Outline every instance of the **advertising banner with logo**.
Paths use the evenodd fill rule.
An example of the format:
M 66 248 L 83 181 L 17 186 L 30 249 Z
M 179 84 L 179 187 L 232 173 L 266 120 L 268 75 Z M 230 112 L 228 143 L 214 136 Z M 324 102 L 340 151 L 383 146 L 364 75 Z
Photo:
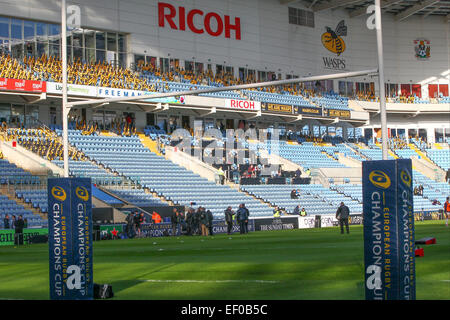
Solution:
M 280 217 L 278 218 L 270 218 L 254 219 L 255 229 L 255 231 L 282 230 L 297 229 L 298 229 L 299 225 L 298 217 Z
M 97 97 L 97 87 L 93 86 L 79 85 L 72 84 L 68 84 L 67 87 L 67 91 L 68 95 L 73 96 Z M 54 94 L 62 94 L 62 85 L 61 83 L 53 82 L 47 82 L 47 93 Z
M 346 118 L 350 118 L 351 116 L 351 114 L 349 110 L 330 109 L 324 109 L 324 115 L 326 116 L 333 117 Z
M 93 299 L 92 244 L 91 236 L 92 232 L 92 209 L 91 186 L 90 178 L 49 178 L 48 183 L 48 203 L 49 207 L 48 222 L 49 264 L 50 296 L 51 300 L 88 300 Z
M 23 234 L 24 244 L 29 244 L 29 239 L 35 236 L 40 235 L 47 235 L 48 233 L 48 229 L 46 228 L 27 228 L 23 230 Z M 14 245 L 14 238 L 15 230 L 13 229 L 3 229 L 1 230 L 0 231 L 0 246 Z
M 44 81 L 31 80 L 13 79 L 0 78 L 0 90 L 7 90 L 18 91 L 29 92 L 42 93 L 46 92 L 46 82 Z
M 129 97 L 150 96 L 156 94 L 156 92 L 144 91 L 125 89 L 116 88 L 98 87 L 97 90 L 97 97 L 102 98 L 114 98 Z M 147 102 L 161 103 L 178 104 L 184 104 L 185 102 L 184 95 L 179 97 L 155 98 L 153 99 L 141 100 Z
M 234 99 L 225 99 L 225 103 L 224 107 L 228 109 L 244 110 L 249 111 L 260 111 L 261 109 L 261 102 L 257 101 L 242 100 Z
M 363 207 L 365 278 L 365 292 L 366 300 L 410 300 L 415 299 L 414 252 L 414 221 L 412 201 L 411 176 L 411 159 L 395 160 L 367 161 L 363 162 L 362 170 L 363 176 Z
M 294 106 L 294 113 L 301 114 L 309 115 L 313 115 L 322 116 L 322 108 L 312 107 L 306 107 Z
M 286 105 L 270 103 L 264 103 L 263 105 L 262 103 L 263 109 L 264 111 L 278 113 L 292 114 L 293 112 L 293 106 L 291 105 Z

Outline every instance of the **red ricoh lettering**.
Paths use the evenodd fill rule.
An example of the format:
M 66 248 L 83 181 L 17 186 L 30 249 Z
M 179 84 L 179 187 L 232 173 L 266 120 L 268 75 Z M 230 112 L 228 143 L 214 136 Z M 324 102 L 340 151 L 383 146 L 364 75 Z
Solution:
M 166 22 L 171 29 L 185 31 L 186 27 L 191 31 L 197 34 L 201 34 L 206 33 L 214 37 L 219 37 L 224 33 L 226 38 L 231 38 L 232 30 L 236 40 L 241 40 L 241 32 L 240 17 L 234 17 L 234 24 L 229 15 L 224 15 L 223 17 L 217 13 L 211 12 L 206 13 L 199 9 L 193 9 L 187 12 L 185 7 L 178 7 L 178 9 L 174 6 L 170 4 L 162 2 L 158 2 L 158 13 L 159 27 L 166 27 Z M 194 20 L 196 16 L 200 17 L 202 24 L 201 26 L 194 26 Z

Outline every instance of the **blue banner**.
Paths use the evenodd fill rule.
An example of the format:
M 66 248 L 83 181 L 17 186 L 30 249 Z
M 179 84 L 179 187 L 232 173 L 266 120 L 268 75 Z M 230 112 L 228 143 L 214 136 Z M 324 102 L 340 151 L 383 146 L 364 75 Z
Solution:
M 90 178 L 50 178 L 48 182 L 48 197 L 49 265 L 50 287 L 50 300 L 76 300 L 93 299 L 92 245 L 91 237 L 92 231 L 92 209 L 91 186 Z
M 415 239 L 414 216 L 413 198 L 412 173 L 412 161 L 409 159 L 397 159 L 397 170 L 398 192 L 397 200 L 398 216 L 399 221 L 398 225 L 399 265 L 400 270 L 399 277 L 400 286 L 399 291 L 399 299 L 404 300 L 416 300 L 415 279 Z
M 395 300 L 414 299 L 415 295 L 410 294 L 414 290 L 411 285 L 410 278 L 405 279 L 405 271 L 411 276 L 410 270 L 414 268 L 414 241 L 411 249 L 409 245 L 410 238 L 414 239 L 413 216 L 411 176 L 411 160 L 399 160 L 364 161 L 362 166 L 363 182 L 362 190 L 363 196 L 364 253 L 365 267 L 365 290 L 366 300 Z M 408 239 L 408 255 L 404 256 L 405 235 Z M 404 214 L 405 207 L 408 213 Z M 407 227 L 405 231 L 405 222 Z

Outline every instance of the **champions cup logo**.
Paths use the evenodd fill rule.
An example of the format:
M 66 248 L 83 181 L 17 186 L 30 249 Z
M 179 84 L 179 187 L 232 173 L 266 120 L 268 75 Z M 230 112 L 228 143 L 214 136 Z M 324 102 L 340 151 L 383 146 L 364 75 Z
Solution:
M 75 191 L 77 197 L 86 202 L 89 198 L 89 194 L 86 188 L 82 187 L 77 187 Z
M 341 20 L 338 24 L 334 32 L 330 27 L 326 26 L 326 32 L 322 34 L 321 39 L 323 46 L 328 50 L 334 53 L 338 56 L 345 51 L 346 47 L 345 43 L 341 36 L 347 36 L 347 26 L 345 26 L 345 21 Z
M 52 188 L 51 193 L 55 199 L 59 200 L 60 201 L 65 201 L 66 199 L 66 193 L 62 187 L 56 186 Z
M 389 188 L 391 184 L 390 178 L 382 171 L 378 170 L 373 170 L 369 175 L 369 180 L 371 181 L 374 186 L 379 187 L 385 189 Z
M 403 183 L 409 187 L 411 186 L 411 177 L 407 172 L 402 170 L 400 174 L 400 178 L 403 182 Z

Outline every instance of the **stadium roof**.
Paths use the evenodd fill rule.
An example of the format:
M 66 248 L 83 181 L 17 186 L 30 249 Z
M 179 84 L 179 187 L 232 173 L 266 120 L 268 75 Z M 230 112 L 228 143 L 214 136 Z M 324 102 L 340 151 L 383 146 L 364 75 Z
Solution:
M 383 13 L 387 13 L 395 16 L 395 19 L 399 21 L 406 19 L 412 15 L 416 15 L 424 17 L 431 16 L 440 16 L 444 17 L 446 22 L 450 21 L 450 0 L 381 0 L 381 4 Z M 284 5 L 302 2 L 306 7 L 316 12 L 329 9 L 344 8 L 349 12 L 350 17 L 355 17 L 365 14 L 368 6 L 374 4 L 374 0 L 275 0 Z

